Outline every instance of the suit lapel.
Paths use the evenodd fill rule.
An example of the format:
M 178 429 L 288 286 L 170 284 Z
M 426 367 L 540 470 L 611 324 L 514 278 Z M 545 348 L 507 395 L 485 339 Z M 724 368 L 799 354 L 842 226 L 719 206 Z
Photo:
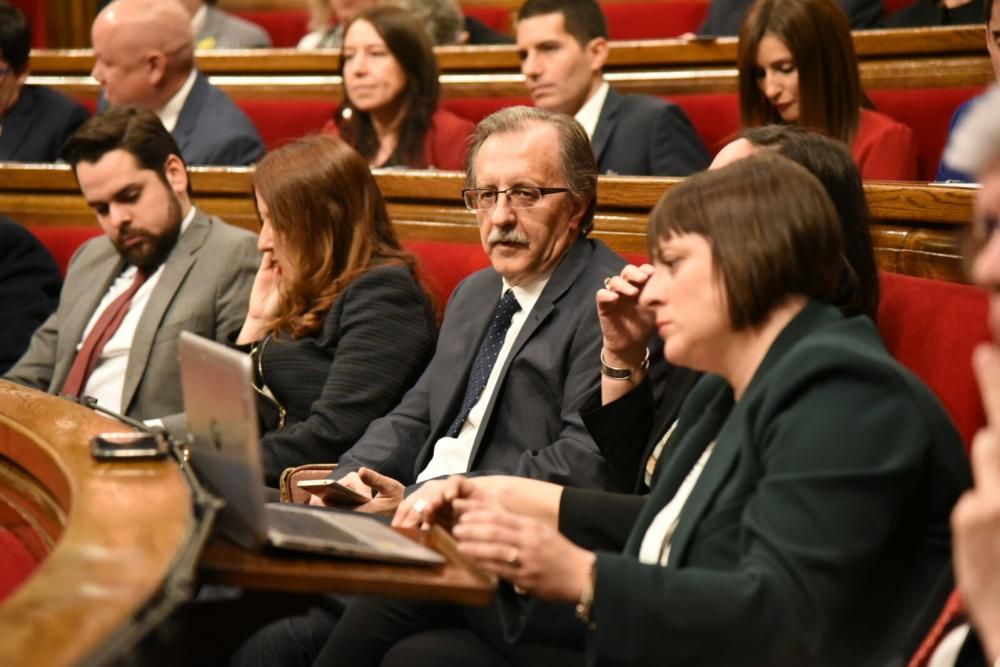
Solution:
M 145 371 L 156 334 L 164 315 L 178 292 L 186 276 L 197 259 L 197 252 L 204 242 L 210 229 L 210 223 L 207 217 L 196 209 L 194 218 L 189 227 L 181 236 L 163 267 L 163 272 L 158 280 L 138 322 L 131 346 L 123 387 L 121 406 L 121 414 L 126 414 Z
M 57 346 L 56 366 L 53 370 L 52 387 L 60 391 L 76 355 L 76 345 L 80 343 L 86 326 L 113 282 L 124 268 L 125 261 L 108 241 L 108 249 L 92 263 L 96 265 L 91 269 L 81 267 L 80 278 L 90 284 L 96 284 L 96 289 L 77 295 L 65 315 L 60 314 L 60 329 Z M 89 277 L 94 277 L 95 283 L 90 283 Z M 64 294 L 61 298 L 69 297 L 69 294 Z M 81 285 L 85 290 L 87 285 Z
M 196 124 L 208 92 L 208 81 L 201 72 L 196 72 L 195 82 L 190 91 L 188 96 L 183 105 L 172 134 L 180 149 L 182 154 L 187 154 L 191 139 L 196 129 Z
M 492 419 L 496 402 L 512 362 L 524 346 L 555 311 L 558 302 L 574 283 L 581 272 L 585 268 L 592 253 L 592 247 L 587 239 L 581 236 L 573 245 L 554 270 L 549 280 L 521 328 L 506 358 L 489 401 L 481 424 L 476 436 L 476 441 L 470 456 L 470 469 L 477 456 L 484 436 Z
M 605 102 L 602 107 L 592 140 L 592 148 L 597 162 L 599 163 L 615 127 L 617 113 L 621 102 L 621 95 L 613 88 L 609 87 Z

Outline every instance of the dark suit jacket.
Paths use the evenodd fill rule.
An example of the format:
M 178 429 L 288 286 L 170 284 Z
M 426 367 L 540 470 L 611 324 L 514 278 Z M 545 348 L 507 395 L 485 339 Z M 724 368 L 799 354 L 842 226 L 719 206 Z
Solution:
M 736 36 L 747 12 L 753 3 L 753 0 L 713 0 L 709 5 L 707 17 L 698 32 L 699 35 L 714 36 Z M 878 26 L 882 16 L 882 3 L 878 0 L 836 0 L 838 4 L 849 18 L 852 29 L 874 28 Z
M 20 97 L 2 120 L 3 127 L 0 136 L 0 161 L 36 162 L 41 163 L 55 162 L 63 143 L 89 116 L 87 109 L 60 93 L 40 86 L 26 85 L 21 88 Z
M 470 460 L 469 471 L 510 474 L 554 481 L 562 484 L 605 487 L 608 481 L 605 463 L 577 413 L 581 400 L 598 386 L 601 338 L 594 296 L 606 276 L 618 273 L 625 262 L 599 241 L 583 238 L 574 243 L 553 273 L 520 332 L 505 363 L 479 429 Z M 364 464 L 410 485 L 431 459 L 435 442 L 445 434 L 461 405 L 471 365 L 501 295 L 501 277 L 491 268 L 473 274 L 458 286 L 449 301 L 434 357 L 417 383 L 389 415 L 372 423 L 362 439 L 341 457 L 339 471 L 352 471 Z
M 592 144 L 600 174 L 612 173 L 622 175 L 686 176 L 706 168 L 710 162 L 708 152 L 685 113 L 679 106 L 659 98 L 643 95 L 623 95 L 610 88 L 593 135 Z
M 5 372 L 24 352 L 34 331 L 56 309 L 61 283 L 59 268 L 49 252 L 28 230 L 5 216 L 0 215 L 0 373 Z
M 263 380 L 287 412 L 287 425 L 279 432 L 277 411 L 265 398 L 258 401 L 263 427 L 263 458 L 268 486 L 276 486 L 283 468 L 309 463 L 334 462 L 361 437 L 372 421 L 389 413 L 419 377 L 431 355 L 437 330 L 429 301 L 407 267 L 394 265 L 377 267 L 357 278 L 339 295 L 327 313 L 321 329 L 314 335 L 295 340 L 279 336 L 268 340 L 255 367 L 263 370 Z
M 188 165 L 248 165 L 258 160 L 265 152 L 263 142 L 254 124 L 225 93 L 213 86 L 203 74 L 198 72 L 194 84 L 184 105 L 172 134 L 177 142 Z
M 182 329 L 221 341 L 245 319 L 250 288 L 260 260 L 255 235 L 198 212 L 172 250 L 139 321 L 129 355 L 120 412 L 137 419 L 150 419 L 178 413 L 183 410 L 176 343 Z M 124 261 L 106 236 L 101 236 L 84 243 L 71 260 L 57 310 L 34 334 L 27 352 L 4 378 L 53 393 L 61 391 L 86 325 L 109 287 L 124 268 Z
M 569 489 L 562 496 L 560 525 L 570 537 L 584 542 L 594 524 L 628 521 L 627 504 L 635 520 L 623 554 L 598 553 L 592 629 L 588 638 L 588 658 L 601 664 L 796 665 L 886 665 L 891 658 L 907 656 L 928 629 L 912 621 L 922 606 L 940 609 L 941 600 L 927 600 L 927 592 L 950 573 L 949 513 L 959 494 L 972 483 L 961 440 L 940 404 L 925 386 L 888 356 L 873 324 L 864 316 L 845 320 L 833 307 L 813 302 L 790 323 L 773 344 L 741 400 L 734 404 L 731 389 L 720 377 L 704 376 L 686 401 L 647 500 Z M 672 496 L 710 441 L 717 445 L 683 510 L 666 567 L 638 563 L 638 548 L 653 518 Z M 617 424 L 623 438 L 634 426 L 628 422 Z

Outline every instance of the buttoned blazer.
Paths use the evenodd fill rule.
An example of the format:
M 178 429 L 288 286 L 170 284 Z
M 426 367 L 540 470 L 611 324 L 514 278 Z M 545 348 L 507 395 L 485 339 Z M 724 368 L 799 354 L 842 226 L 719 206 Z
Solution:
M 264 144 L 254 124 L 225 93 L 212 85 L 202 73 L 198 72 L 193 86 L 183 106 L 172 134 L 177 142 L 185 161 L 189 165 L 248 165 L 258 160 L 265 151 Z
M 580 238 L 573 244 L 555 270 L 520 331 L 501 370 L 496 388 L 489 400 L 471 455 L 469 470 L 476 473 L 504 473 L 549 480 L 565 484 L 604 487 L 608 481 L 605 463 L 579 417 L 580 402 L 599 385 L 599 353 L 602 339 L 596 314 L 595 295 L 606 276 L 618 273 L 625 262 L 600 241 Z M 447 306 L 435 353 L 423 375 L 391 414 L 372 423 L 361 439 L 340 458 L 340 471 L 347 472 L 366 465 L 410 485 L 431 459 L 435 442 L 445 435 L 462 402 L 471 366 L 501 296 L 501 276 L 490 267 L 465 279 L 455 290 Z
M 58 92 L 36 85 L 24 85 L 21 90 L 19 98 L 3 119 L 0 135 L 0 161 L 34 162 L 45 163 L 56 161 L 63 143 L 91 115 L 84 107 Z
M 562 499 L 560 525 L 572 538 L 587 533 L 587 524 L 629 522 L 621 503 L 632 505 L 632 529 L 622 554 L 598 552 L 592 629 L 588 638 L 588 658 L 601 665 L 688 664 L 711 665 L 884 665 L 907 655 L 927 630 L 914 619 L 928 619 L 922 607 L 940 608 L 941 600 L 927 599 L 950 572 L 949 513 L 971 478 L 961 439 L 934 395 L 916 378 L 889 357 L 871 320 L 860 316 L 845 320 L 833 306 L 812 302 L 786 327 L 772 346 L 741 399 L 735 403 L 730 387 L 718 376 L 703 376 L 686 400 L 647 499 L 568 489 Z M 636 554 L 651 522 L 675 493 L 707 445 L 717 443 L 679 517 L 666 566 L 639 564 Z
M 709 154 L 684 111 L 677 105 L 655 97 L 631 94 L 623 95 L 610 87 L 591 142 L 597 160 L 599 172 L 603 174 L 670 176 L 686 176 L 706 168 L 710 162 Z
M 128 359 L 121 403 L 122 413 L 141 420 L 175 414 L 183 411 L 177 354 L 179 333 L 184 329 L 221 342 L 245 320 L 250 288 L 260 261 L 254 234 L 198 212 L 171 252 L 139 320 Z M 86 326 L 111 284 L 124 268 L 124 261 L 106 235 L 87 241 L 72 257 L 56 311 L 34 334 L 27 352 L 4 378 L 56 394 L 62 388 Z
M 205 20 L 203 25 L 195 40 L 199 48 L 205 48 L 202 44 L 207 40 L 213 40 L 210 48 L 229 49 L 268 48 L 272 46 L 270 37 L 264 28 L 254 23 L 223 11 L 212 5 L 207 5 Z

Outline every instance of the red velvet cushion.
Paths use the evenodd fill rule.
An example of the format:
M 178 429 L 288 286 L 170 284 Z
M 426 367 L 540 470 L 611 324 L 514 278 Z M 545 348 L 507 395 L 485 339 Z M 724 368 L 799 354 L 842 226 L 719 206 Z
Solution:
M 881 294 L 878 316 L 878 326 L 887 348 L 893 356 L 919 376 L 936 394 L 955 423 L 967 447 L 978 429 L 985 425 L 985 416 L 971 365 L 972 351 L 978 343 L 990 340 L 987 318 L 988 302 L 984 292 L 973 286 L 883 272 L 880 276 Z
M 663 97 L 681 106 L 694 126 L 699 136 L 705 144 L 711 155 L 716 154 L 721 148 L 734 139 L 740 130 L 739 101 L 737 93 L 713 93 L 709 94 L 688 94 Z
M 272 149 L 292 140 L 313 132 L 318 132 L 333 115 L 337 107 L 337 103 L 325 100 L 296 100 L 292 101 L 277 99 L 242 99 L 237 101 L 238 105 L 250 118 L 258 129 L 267 148 Z
M 884 17 L 887 17 L 902 9 L 907 7 L 915 3 L 915 0 L 882 0 L 883 10 Z
M 917 145 L 919 173 L 922 179 L 930 181 L 934 178 L 941 155 L 947 142 L 949 124 L 956 107 L 983 91 L 981 86 L 967 87 L 918 89 L 881 89 L 868 91 L 869 96 L 879 111 L 912 128 Z
M 474 5 L 472 6 L 462 6 L 462 11 L 465 16 L 472 17 L 476 19 L 488 27 L 501 33 L 510 34 L 512 23 L 512 13 L 509 9 L 502 7 L 494 7 Z
M 462 98 L 441 99 L 441 107 L 474 123 L 478 123 L 487 116 L 505 107 L 520 105 L 533 106 L 533 101 L 526 95 L 522 97 Z
M 97 225 L 88 226 L 60 227 L 34 226 L 28 229 L 40 240 L 53 256 L 63 276 L 65 276 L 67 266 L 75 251 L 86 241 L 101 234 L 103 230 Z
M 37 560 L 14 533 L 5 528 L 0 528 L 0 601 L 9 596 L 34 570 L 38 564 Z
M 708 0 L 673 0 L 669 2 L 625 2 L 603 3 L 603 10 L 607 20 L 610 38 L 614 40 L 650 39 L 674 37 L 689 32 L 697 32 L 704 20 L 708 7 Z
M 24 15 L 31 29 L 32 35 L 31 44 L 32 48 L 46 48 L 48 43 L 47 38 L 47 21 L 46 4 L 45 0 L 13 0 L 12 4 L 20 10 Z
M 272 45 L 277 48 L 284 47 L 295 47 L 300 39 L 308 32 L 308 24 L 309 16 L 307 11 L 301 10 L 289 9 L 287 10 L 240 10 L 233 13 L 264 28 L 271 37 Z

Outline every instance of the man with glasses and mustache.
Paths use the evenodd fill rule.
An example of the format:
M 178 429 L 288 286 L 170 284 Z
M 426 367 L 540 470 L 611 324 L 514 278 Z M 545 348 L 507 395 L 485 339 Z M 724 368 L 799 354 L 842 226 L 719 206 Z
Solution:
M 359 509 L 390 514 L 402 499 L 404 486 L 456 473 L 498 472 L 525 476 L 579 486 L 605 486 L 608 481 L 606 465 L 578 415 L 579 402 L 599 387 L 601 338 L 594 297 L 606 275 L 616 275 L 625 262 L 601 242 L 586 237 L 592 227 L 596 196 L 596 166 L 588 138 L 579 124 L 569 117 L 525 107 L 504 109 L 481 121 L 473 135 L 464 201 L 477 217 L 483 248 L 493 265 L 465 279 L 450 297 L 434 357 L 423 375 L 391 414 L 372 423 L 362 438 L 341 457 L 335 474 L 343 483 L 375 498 Z
M 72 166 L 84 198 L 94 212 L 104 235 L 83 244 L 70 262 L 58 309 L 33 335 L 28 350 L 4 378 L 44 390 L 76 397 L 91 396 L 101 407 L 146 421 L 182 411 L 176 339 L 184 329 L 221 341 L 240 328 L 246 313 L 249 294 L 259 261 L 255 235 L 205 215 L 191 203 L 188 175 L 176 143 L 153 112 L 122 106 L 90 118 L 65 144 L 60 156 Z

